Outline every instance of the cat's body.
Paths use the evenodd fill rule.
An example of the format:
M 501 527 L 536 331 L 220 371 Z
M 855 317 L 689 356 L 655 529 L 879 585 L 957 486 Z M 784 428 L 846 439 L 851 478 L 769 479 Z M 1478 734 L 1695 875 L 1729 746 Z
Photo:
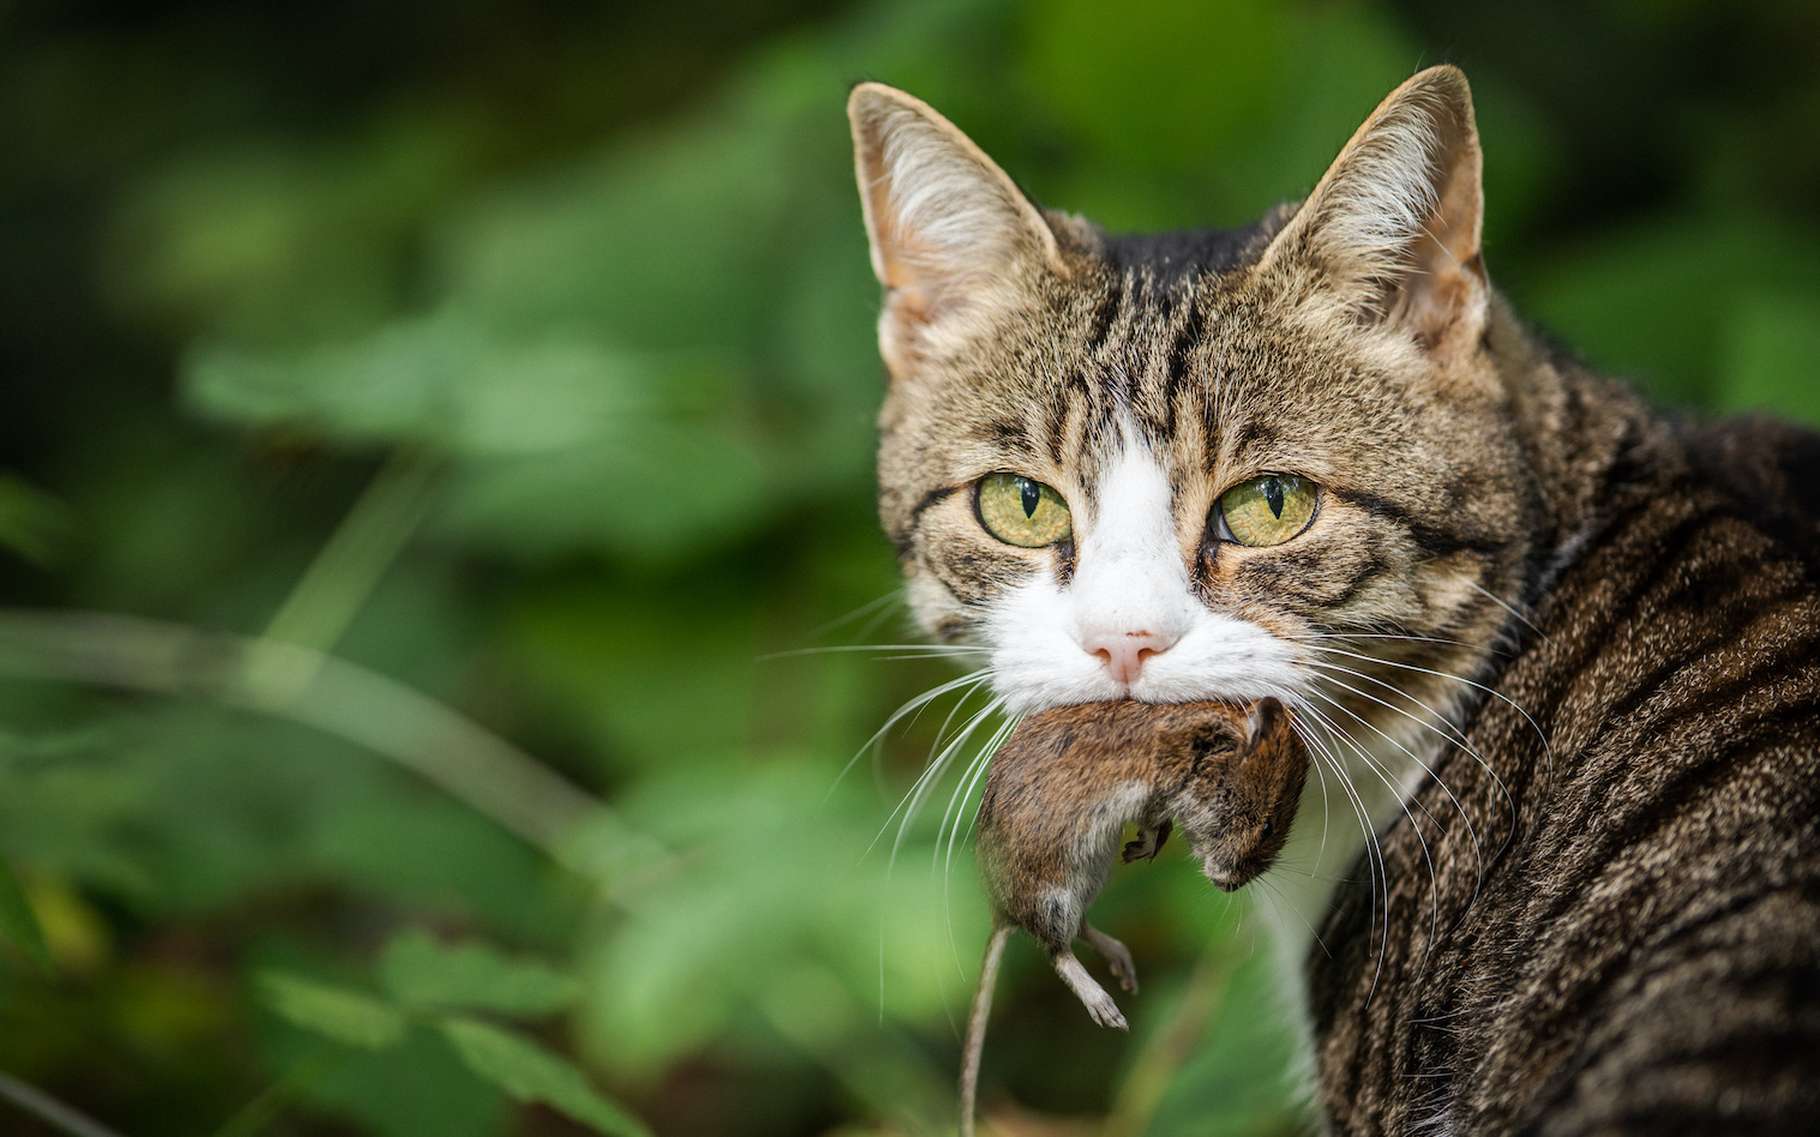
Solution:
M 1480 254 L 1479 144 L 1464 77 L 1439 67 L 1399 87 L 1360 129 L 1306 201 L 1235 235 L 1112 240 L 1081 219 L 1040 211 L 956 129 L 902 92 L 862 85 L 850 104 L 874 266 L 887 291 L 879 338 L 891 380 L 881 421 L 880 506 L 919 619 L 932 634 L 986 651 L 994 690 L 1014 712 L 1096 700 L 1281 699 L 1299 712 L 1327 793 L 1310 792 L 1287 859 L 1314 876 L 1275 874 L 1326 946 L 1287 920 L 1284 953 L 1301 965 L 1316 1097 L 1335 1131 L 1349 1133 L 1804 1133 L 1820 1131 L 1820 813 L 1820 440 L 1776 424 L 1680 426 L 1555 353 L 1530 333 L 1490 288 Z
M 1407 822 L 1382 833 L 1392 928 L 1379 969 L 1380 926 L 1366 890 L 1344 890 L 1319 931 L 1333 958 L 1316 949 L 1306 960 L 1321 1102 L 1338 1131 L 1350 1133 L 1735 1134 L 1815 1132 L 1820 1124 L 1820 718 L 1820 609 L 1814 554 L 1820 438 L 1760 423 L 1685 430 L 1662 422 L 1622 398 L 1601 405 L 1578 456 L 1604 498 L 1534 571 L 1532 630 L 1512 621 L 1513 653 L 1480 676 L 1523 710 L 1482 694 L 1465 713 L 1465 736 L 1490 769 L 1457 748 L 1438 756 L 1436 771 L 1491 843 L 1482 885 L 1462 827 L 1426 836 L 1441 873 L 1434 944 L 1424 856 Z M 1432 782 L 1417 793 L 1417 807 L 1451 823 L 1452 803 Z M 1596 385 L 1560 408 L 1574 415 L 1609 390 Z

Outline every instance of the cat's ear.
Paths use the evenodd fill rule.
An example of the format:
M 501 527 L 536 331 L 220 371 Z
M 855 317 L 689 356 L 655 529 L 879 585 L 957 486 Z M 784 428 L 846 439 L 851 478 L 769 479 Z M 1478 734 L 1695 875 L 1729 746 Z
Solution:
M 994 305 L 1014 300 L 1035 271 L 1064 271 L 1055 235 L 1041 213 L 1006 174 L 954 125 L 915 97 L 880 83 L 862 83 L 854 88 L 848 102 L 858 183 L 874 272 L 887 293 L 880 325 L 881 352 L 894 378 L 913 371 L 922 355 L 944 337 L 964 336 L 977 329 L 976 319 Z
M 1469 87 L 1463 72 L 1450 65 L 1422 70 L 1391 93 L 1355 133 L 1300 209 L 1273 241 L 1264 257 L 1316 268 L 1321 292 L 1362 322 L 1387 324 L 1402 329 L 1438 360 L 1448 361 L 1476 348 L 1487 318 L 1489 290 L 1481 258 L 1482 197 L 1481 153 Z

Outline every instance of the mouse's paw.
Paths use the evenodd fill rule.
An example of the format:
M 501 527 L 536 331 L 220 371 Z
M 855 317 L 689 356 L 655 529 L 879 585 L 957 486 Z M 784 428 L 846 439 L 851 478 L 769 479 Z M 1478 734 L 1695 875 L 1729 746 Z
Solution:
M 1128 1031 L 1127 1021 L 1112 998 L 1102 991 L 1096 998 L 1088 998 L 1083 1001 L 1090 1016 L 1096 1024 L 1104 1028 Z
M 1154 860 L 1166 842 L 1172 830 L 1172 821 L 1166 819 L 1158 825 L 1140 829 L 1135 839 L 1124 844 L 1122 856 L 1125 863 L 1131 863 L 1141 859 Z
M 1106 962 L 1111 973 L 1126 992 L 1135 993 L 1138 989 L 1135 965 L 1131 952 L 1122 942 L 1084 921 L 1081 930 L 1082 935 Z
M 1128 948 L 1121 942 L 1108 937 L 1108 941 L 1100 949 L 1106 960 L 1112 976 L 1117 980 L 1124 991 L 1135 994 L 1138 990 L 1138 985 L 1134 960 Z

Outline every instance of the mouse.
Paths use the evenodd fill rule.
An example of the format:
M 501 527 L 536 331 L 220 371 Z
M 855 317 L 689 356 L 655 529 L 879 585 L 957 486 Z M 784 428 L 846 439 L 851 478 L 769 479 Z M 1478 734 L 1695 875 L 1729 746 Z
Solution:
M 1309 763 L 1286 707 L 1268 697 L 1246 706 L 1223 702 L 1145 704 L 1127 701 L 1064 706 L 1033 714 L 1020 723 L 992 759 L 976 820 L 978 857 L 995 917 L 967 1026 L 961 1083 L 963 1135 L 972 1136 L 975 1098 L 986 1024 L 1002 954 L 1012 932 L 1022 929 L 1041 943 L 1055 971 L 1101 1027 L 1128 1029 L 1118 1005 L 1075 956 L 1072 943 L 1079 937 L 1095 949 L 1125 992 L 1138 990 L 1134 962 L 1126 946 L 1086 921 L 1086 911 L 1109 877 L 1115 852 L 1127 862 L 1156 858 L 1173 830 L 1180 829 L 1210 882 L 1224 891 L 1236 890 L 1271 866 L 1289 835 Z M 1135 822 L 1137 838 L 1124 843 L 1125 827 Z

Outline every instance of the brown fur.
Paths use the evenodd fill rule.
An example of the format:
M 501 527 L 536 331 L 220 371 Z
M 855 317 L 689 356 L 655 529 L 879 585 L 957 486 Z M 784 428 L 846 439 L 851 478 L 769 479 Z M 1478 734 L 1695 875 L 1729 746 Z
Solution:
M 1382 872 L 1363 859 L 1348 877 L 1388 882 L 1388 903 L 1365 882 L 1338 891 L 1306 967 L 1319 1103 L 1333 1132 L 1506 1134 L 1811 1133 L 1820 1119 L 1820 438 L 1777 424 L 1679 425 L 1542 343 L 1491 289 L 1480 247 L 1479 142 L 1464 76 L 1445 66 L 1414 76 L 1369 117 L 1307 200 L 1226 237 L 1113 239 L 1081 219 L 1034 211 L 1001 173 L 979 201 L 1012 232 L 940 306 L 886 306 L 880 329 L 892 375 L 880 421 L 880 518 L 898 550 L 918 620 L 941 639 L 974 640 L 1008 589 L 1043 573 L 1066 585 L 1076 546 L 1021 549 L 992 540 L 973 516 L 969 489 L 985 473 L 1011 469 L 1054 486 L 1070 504 L 1077 534 L 1096 524 L 1095 488 L 1131 422 L 1168 473 L 1183 565 L 1208 609 L 1254 623 L 1305 652 L 1306 696 L 1351 736 L 1402 732 L 1433 770 L 1403 815 L 1381 828 Z M 1261 472 L 1292 472 L 1321 486 L 1317 513 L 1304 534 L 1272 548 L 1216 540 L 1209 511 L 1224 489 Z M 854 93 L 855 122 L 869 122 L 899 95 L 871 85 Z M 929 288 L 956 267 L 937 257 L 920 263 Z
M 1220 702 L 1158 706 L 1129 702 L 1064 706 L 1023 720 L 994 758 L 978 814 L 978 849 L 996 919 L 964 1047 L 961 1088 L 964 1131 L 970 1132 L 984 1030 L 1006 934 L 1019 927 L 1043 944 L 1056 970 L 1100 1024 L 1124 1029 L 1126 1023 L 1109 996 L 1085 975 L 1071 949 L 1076 937 L 1086 937 L 1106 958 L 1127 992 L 1136 990 L 1135 968 L 1125 946 L 1086 923 L 1085 912 L 1104 885 L 1127 824 L 1137 823 L 1146 833 L 1124 847 L 1125 859 L 1154 858 L 1173 823 L 1178 825 L 1211 881 L 1231 892 L 1271 866 L 1291 831 L 1309 760 L 1285 710 L 1271 699 L 1248 709 Z

